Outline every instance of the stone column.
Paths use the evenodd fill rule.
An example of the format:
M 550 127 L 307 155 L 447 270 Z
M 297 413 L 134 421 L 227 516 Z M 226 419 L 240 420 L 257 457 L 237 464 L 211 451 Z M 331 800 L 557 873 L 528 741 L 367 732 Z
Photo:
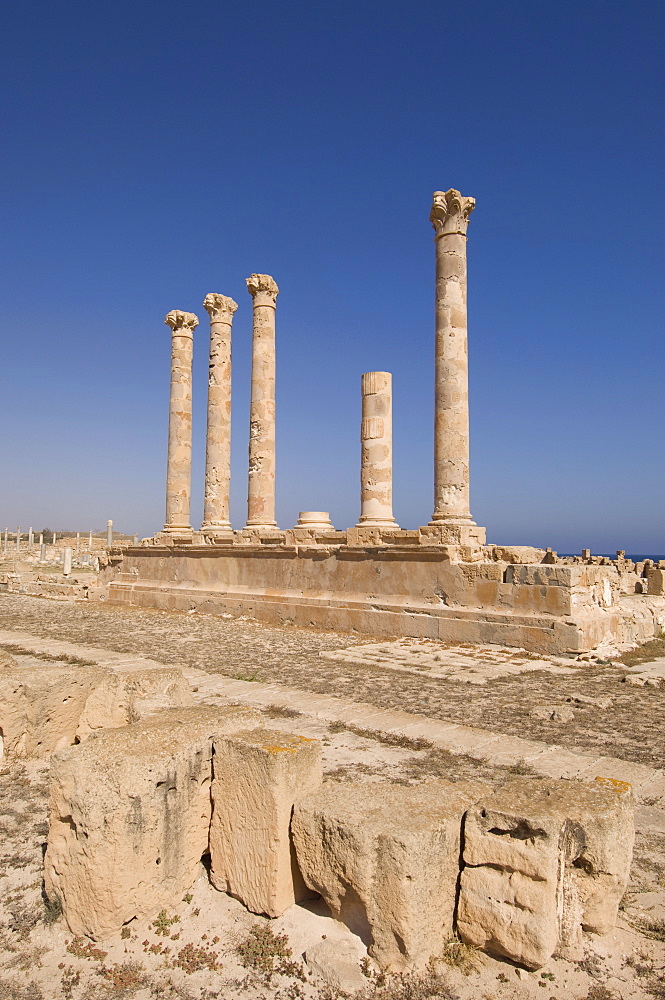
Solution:
M 107 520 L 107 545 L 108 547 L 112 546 L 113 542 L 113 520 Z
M 392 504 L 392 375 L 387 372 L 369 372 L 361 375 L 362 407 L 361 438 L 361 514 L 357 526 L 399 528 L 393 517 Z
M 233 533 L 230 520 L 231 422 L 231 336 L 233 317 L 238 307 L 233 298 L 210 292 L 206 297 L 203 304 L 210 317 L 210 341 L 204 509 L 204 515 L 201 529 L 207 537 L 233 539 Z
M 475 206 L 475 199 L 464 197 L 455 189 L 444 192 L 435 192 L 430 218 L 435 231 L 436 261 L 436 342 L 435 365 L 435 444 L 434 509 L 430 526 L 476 526 L 471 517 L 469 501 L 469 426 L 468 397 L 466 236 L 469 217 Z M 480 537 L 478 528 L 473 532 L 452 531 L 451 540 L 465 541 L 468 534 Z
M 67 576 L 71 575 L 72 565 L 72 548 L 68 546 L 64 548 L 63 565 L 63 575 Z
M 16 548 L 17 552 L 20 551 L 21 532 L 20 527 L 16 527 Z
M 166 533 L 191 535 L 190 512 L 192 431 L 192 378 L 193 332 L 199 321 L 195 314 L 174 310 L 165 316 L 165 323 L 172 329 L 172 346 L 167 470 L 166 499 L 166 518 L 164 529 Z
M 276 300 L 279 290 L 273 278 L 268 275 L 253 274 L 247 280 L 248 291 L 253 296 L 253 326 L 248 488 L 248 512 L 247 527 L 271 530 L 276 529 L 275 512 L 275 322 Z
M 89 533 L 89 537 L 88 546 L 90 550 L 92 550 L 93 538 L 93 534 L 91 530 Z
M 435 192 L 430 218 L 435 231 L 436 264 L 435 443 L 435 504 L 431 523 L 450 521 L 458 523 L 471 521 L 469 502 L 469 435 L 468 402 L 466 236 L 469 217 L 475 206 L 475 199 L 463 197 L 458 191 L 452 189 L 447 192 Z
M 33 528 L 30 525 L 28 532 L 28 551 L 32 550 L 34 538 Z

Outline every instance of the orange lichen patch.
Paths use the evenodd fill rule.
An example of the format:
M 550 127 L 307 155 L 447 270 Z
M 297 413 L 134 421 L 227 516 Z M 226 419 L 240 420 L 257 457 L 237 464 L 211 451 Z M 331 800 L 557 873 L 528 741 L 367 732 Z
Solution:
M 630 783 L 609 777 L 596 776 L 595 781 L 607 788 L 615 791 L 619 794 L 624 794 L 632 791 L 632 786 Z

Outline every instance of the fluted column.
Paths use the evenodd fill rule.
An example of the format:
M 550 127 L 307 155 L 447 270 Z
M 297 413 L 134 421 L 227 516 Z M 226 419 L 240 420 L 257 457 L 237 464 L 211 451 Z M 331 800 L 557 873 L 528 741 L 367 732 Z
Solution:
M 206 297 L 203 304 L 210 317 L 210 340 L 204 510 L 202 530 L 209 538 L 232 538 L 233 533 L 230 520 L 231 400 L 231 337 L 233 317 L 238 307 L 237 303 L 230 297 L 210 292 Z
M 192 428 L 192 376 L 193 332 L 199 321 L 195 314 L 174 310 L 165 316 L 165 323 L 171 328 L 172 338 L 170 400 L 166 496 L 166 520 L 163 531 L 176 534 L 191 532 L 190 513 Z
M 270 275 L 253 274 L 247 280 L 247 288 L 253 299 L 253 325 L 248 487 L 248 512 L 247 527 L 276 529 L 275 512 L 275 321 L 276 299 L 280 289 Z
M 368 372 L 361 375 L 362 407 L 361 436 L 361 513 L 357 526 L 388 527 L 397 528 L 392 509 L 392 375 L 387 372 Z
M 444 192 L 435 192 L 430 218 L 435 231 L 436 263 L 436 343 L 435 366 L 435 447 L 434 510 L 430 525 L 457 525 L 472 524 L 469 500 L 469 427 L 468 394 L 466 233 L 470 214 L 475 206 L 475 199 L 464 197 L 455 189 Z

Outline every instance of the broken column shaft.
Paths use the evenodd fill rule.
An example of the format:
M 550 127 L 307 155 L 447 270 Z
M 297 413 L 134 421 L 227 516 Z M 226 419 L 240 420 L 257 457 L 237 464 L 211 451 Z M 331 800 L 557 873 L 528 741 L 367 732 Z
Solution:
M 172 346 L 167 471 L 165 532 L 176 534 L 181 533 L 191 533 L 190 511 L 192 429 L 192 376 L 193 332 L 199 321 L 195 314 L 174 310 L 165 316 L 165 323 L 172 329 Z
M 231 298 L 214 292 L 206 296 L 203 304 L 210 317 L 210 342 L 204 511 L 202 530 L 209 538 L 232 538 L 232 529 L 230 519 L 230 477 L 231 391 L 231 336 L 233 317 L 239 305 Z
M 247 527 L 272 530 L 276 529 L 275 510 L 275 321 L 276 299 L 280 289 L 270 275 L 253 274 L 247 279 L 247 288 L 253 299 L 253 325 L 248 487 L 248 512 Z
M 361 438 L 361 514 L 357 526 L 365 526 L 397 528 L 392 509 L 392 375 L 387 372 L 368 372 L 361 375 L 362 407 Z

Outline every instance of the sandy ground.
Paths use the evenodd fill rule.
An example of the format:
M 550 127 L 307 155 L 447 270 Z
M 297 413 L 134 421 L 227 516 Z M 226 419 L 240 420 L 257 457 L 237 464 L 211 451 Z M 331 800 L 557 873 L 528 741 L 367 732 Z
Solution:
M 134 610 L 0 594 L 0 628 L 28 631 L 38 635 L 142 654 L 166 663 L 188 666 L 259 682 L 273 680 L 305 690 L 345 696 L 383 708 L 393 708 L 515 736 L 589 750 L 656 767 L 665 765 L 665 728 L 662 723 L 663 689 L 656 686 L 634 687 L 623 682 L 628 672 L 623 664 L 570 663 L 579 669 L 562 674 L 543 670 L 498 677 L 481 686 L 405 672 L 320 657 L 320 652 L 338 650 L 368 642 L 364 638 L 305 629 L 272 627 L 248 620 L 147 610 Z M 573 701 L 570 721 L 534 718 L 533 709 L 570 705 Z M 578 703 L 580 694 L 588 703 Z
M 211 888 L 204 868 L 190 894 L 152 924 L 131 923 L 124 931 L 98 944 L 75 939 L 43 899 L 41 869 L 46 832 L 47 765 L 4 764 L 0 782 L 0 1000 L 106 1000 L 111 997 L 204 1000 L 241 997 L 283 1000 L 332 1000 L 342 993 L 311 976 L 302 955 L 319 941 L 352 938 L 329 918 L 321 901 L 293 908 L 275 922 L 249 914 L 240 903 Z M 270 628 L 256 623 L 158 612 L 138 612 L 4 595 L 0 596 L 0 627 L 149 656 L 155 659 L 248 678 L 277 680 L 307 690 L 331 692 L 386 707 L 395 707 L 541 740 L 597 748 L 625 759 L 660 765 L 653 746 L 663 747 L 662 691 L 624 685 L 625 668 L 571 663 L 571 675 L 538 670 L 471 685 L 450 679 L 426 678 L 405 671 L 321 658 L 320 651 L 344 649 L 368 640 L 306 630 Z M 621 1000 L 665 996 L 665 827 L 662 811 L 644 806 L 638 810 L 638 831 L 631 883 L 622 904 L 619 925 L 610 939 L 590 939 L 583 963 L 554 960 L 534 974 L 452 944 L 430 976 L 382 979 L 368 969 L 363 995 L 374 1000 L 424 1000 L 428 997 L 492 1000 L 533 997 L 578 1000 Z M 479 777 L 501 784 L 512 771 L 401 739 L 371 738 L 337 724 L 269 709 L 270 725 L 322 740 L 326 772 L 339 780 L 417 782 L 436 774 L 451 778 Z M 574 720 L 562 726 L 533 719 L 528 713 L 535 704 L 565 704 L 565 692 L 611 695 L 623 708 L 574 708 Z M 28 667 L 31 657 L 13 650 Z M 515 724 L 516 712 L 530 727 Z M 621 717 L 622 733 L 612 732 Z

